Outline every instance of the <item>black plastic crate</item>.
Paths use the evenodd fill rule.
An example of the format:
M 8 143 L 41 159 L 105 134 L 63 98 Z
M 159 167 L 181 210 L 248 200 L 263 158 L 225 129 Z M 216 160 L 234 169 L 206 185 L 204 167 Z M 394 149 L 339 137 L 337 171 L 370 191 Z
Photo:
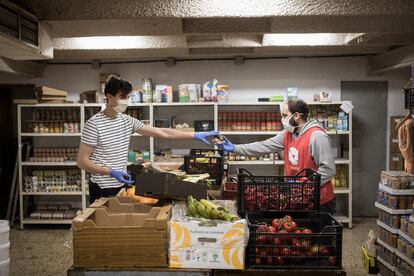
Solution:
M 216 155 L 220 155 L 222 158 L 224 155 L 224 151 L 219 149 L 191 149 L 190 151 L 190 155 L 202 155 L 208 152 L 212 152 Z
M 299 212 L 306 213 L 319 211 L 320 203 L 320 182 L 321 176 L 314 171 L 309 169 L 304 170 L 296 176 L 255 176 L 245 169 L 238 169 L 238 187 L 237 206 L 239 214 L 243 216 L 248 212 L 267 212 L 271 213 L 280 212 L 286 212 L 295 213 Z
M 407 88 L 409 89 L 404 89 L 405 105 L 405 109 L 413 109 L 414 107 L 414 88 Z
M 293 220 L 297 223 L 300 228 L 304 227 L 312 230 L 312 234 L 298 234 L 290 233 L 284 234 L 259 232 L 264 230 L 257 227 L 263 227 L 263 223 L 271 224 L 272 217 L 257 213 L 248 213 L 247 218 L 250 234 L 246 254 L 246 267 L 254 269 L 278 268 L 285 269 L 338 269 L 342 267 L 342 232 L 343 226 L 334 219 L 330 214 L 324 213 L 302 214 L 298 216 L 293 215 Z M 278 214 L 277 218 L 281 217 Z
M 223 179 L 224 175 L 224 158 L 221 156 L 210 157 L 206 157 L 201 154 L 193 154 L 195 155 L 184 156 L 184 171 L 189 174 L 199 174 L 208 173 L 213 181 L 212 186 L 215 188 L 219 188 Z

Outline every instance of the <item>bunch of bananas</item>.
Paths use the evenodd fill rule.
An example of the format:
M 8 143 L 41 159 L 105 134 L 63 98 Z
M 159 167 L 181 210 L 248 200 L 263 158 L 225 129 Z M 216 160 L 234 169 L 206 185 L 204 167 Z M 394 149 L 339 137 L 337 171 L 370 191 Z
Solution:
M 198 218 L 203 218 L 215 220 L 222 220 L 232 222 L 240 218 L 236 215 L 231 213 L 225 208 L 216 205 L 208 200 L 202 199 L 199 201 L 195 199 L 190 195 L 187 200 L 187 216 Z

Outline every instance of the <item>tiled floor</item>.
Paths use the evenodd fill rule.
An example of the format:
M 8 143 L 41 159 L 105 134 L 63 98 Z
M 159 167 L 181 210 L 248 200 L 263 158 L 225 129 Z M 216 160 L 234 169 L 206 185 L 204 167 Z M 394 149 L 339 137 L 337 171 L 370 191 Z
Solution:
M 71 232 L 68 228 L 44 227 L 28 227 L 23 231 L 13 229 L 10 236 L 11 242 L 11 248 L 10 252 L 11 258 L 11 276 L 17 276 L 22 275 L 51 276 L 66 275 L 66 271 L 72 264 Z M 362 266 L 361 257 L 361 243 L 365 240 L 370 229 L 377 230 L 375 219 L 355 219 L 353 230 L 344 229 L 343 252 L 343 265 L 348 275 L 352 276 L 357 275 L 365 275 Z

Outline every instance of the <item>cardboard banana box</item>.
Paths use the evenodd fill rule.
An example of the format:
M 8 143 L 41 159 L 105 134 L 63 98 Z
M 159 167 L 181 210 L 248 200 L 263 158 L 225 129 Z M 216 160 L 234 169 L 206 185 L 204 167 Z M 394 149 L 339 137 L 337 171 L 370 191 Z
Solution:
M 185 217 L 185 211 L 182 205 L 178 204 L 173 207 L 172 214 L 172 218 L 169 224 L 169 268 L 189 268 L 212 269 L 244 269 L 245 249 L 248 238 L 248 232 L 245 220 L 239 220 L 232 223 L 218 220 L 192 219 Z

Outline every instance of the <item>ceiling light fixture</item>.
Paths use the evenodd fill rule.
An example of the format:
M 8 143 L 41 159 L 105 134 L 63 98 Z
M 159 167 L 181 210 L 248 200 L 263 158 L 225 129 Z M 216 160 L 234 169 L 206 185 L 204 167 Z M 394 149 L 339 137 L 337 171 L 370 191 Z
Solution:
M 60 50 L 107 50 L 130 49 L 141 49 L 164 48 L 184 47 L 186 44 L 184 36 L 180 37 L 170 36 L 94 36 L 92 37 L 87 37 L 55 38 L 54 41 L 54 48 Z
M 347 33 L 293 33 L 289 34 L 265 34 L 263 38 L 263 46 L 323 46 L 342 45 L 346 45 L 347 37 L 351 34 Z

